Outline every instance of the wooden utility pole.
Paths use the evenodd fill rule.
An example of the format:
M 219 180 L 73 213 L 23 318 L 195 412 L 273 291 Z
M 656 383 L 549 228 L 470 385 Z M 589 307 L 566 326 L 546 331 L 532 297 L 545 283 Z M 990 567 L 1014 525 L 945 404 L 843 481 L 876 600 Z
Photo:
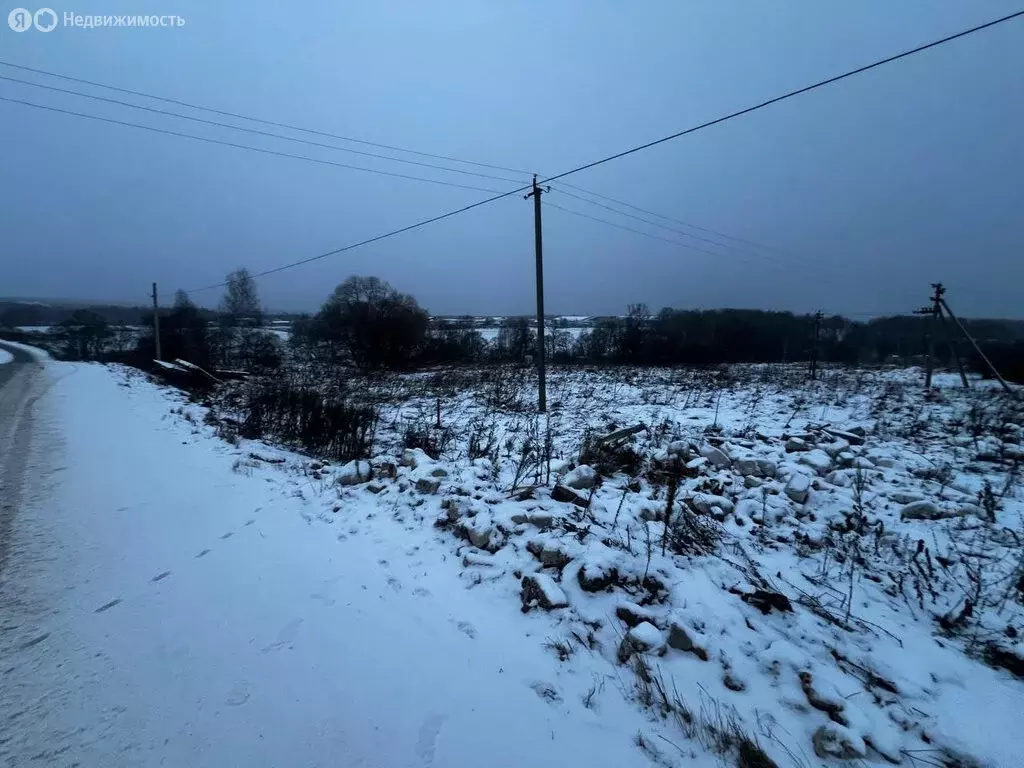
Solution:
M 535 241 L 536 272 L 537 332 L 537 341 L 536 348 L 538 375 L 538 410 L 542 413 L 546 412 L 545 328 L 543 275 L 541 194 L 550 191 L 550 188 L 544 189 L 537 185 L 537 178 L 536 173 L 533 177 L 532 191 L 523 198 L 534 197 Z
M 934 290 L 931 306 L 924 307 L 914 311 L 914 314 L 928 316 L 930 320 L 927 325 L 926 336 L 927 349 L 926 358 L 925 390 L 931 389 L 934 369 L 935 346 L 934 346 L 936 326 L 940 315 L 940 302 L 944 289 L 941 283 L 932 284 Z
M 809 376 L 811 380 L 817 380 L 820 340 L 820 335 L 823 318 L 823 313 L 819 311 L 815 313 L 813 323 L 813 345 L 810 353 Z
M 944 298 L 942 298 L 944 288 L 941 293 L 938 293 L 938 301 L 941 308 L 945 310 L 964 336 L 972 346 L 982 360 L 1007 393 L 1012 392 L 1011 388 L 982 350 L 958 318 L 953 314 Z
M 153 320 L 154 328 L 155 356 L 155 360 L 162 360 L 160 332 L 158 305 L 158 295 L 156 281 L 152 285 Z

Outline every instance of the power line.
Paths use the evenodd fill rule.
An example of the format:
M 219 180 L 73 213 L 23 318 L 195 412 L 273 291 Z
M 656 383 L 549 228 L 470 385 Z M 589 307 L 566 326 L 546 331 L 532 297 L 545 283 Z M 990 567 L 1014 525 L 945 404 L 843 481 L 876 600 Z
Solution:
M 658 139 L 642 144 L 545 179 L 542 183 L 546 184 L 572 174 L 590 169 L 701 130 L 753 112 L 788 99 L 837 82 L 966 36 L 1024 15 L 1024 11 L 1019 11 L 962 31 L 889 57 L 884 58 L 844 73 L 783 94 L 751 106 Z
M 663 219 L 676 224 L 723 238 L 766 250 L 773 251 L 785 254 L 787 252 L 779 248 L 754 241 L 738 237 L 713 229 L 701 226 L 646 209 L 602 194 L 597 193 L 563 181 L 560 185 L 577 191 L 654 217 Z
M 654 226 L 662 228 L 682 236 L 687 237 L 732 251 L 759 258 L 768 259 L 784 266 L 793 266 L 763 254 L 757 254 L 740 248 L 686 232 L 637 215 L 618 210 L 610 206 L 590 200 L 562 189 L 555 188 L 557 192 L 626 217 Z M 818 267 L 807 264 L 797 264 L 796 266 L 815 269 Z M 725 255 L 721 253 L 714 253 L 718 256 Z
M 48 71 L 0 61 L 1 65 L 98 87 L 188 107 L 194 109 L 259 123 L 279 126 L 294 130 L 408 153 L 490 168 L 495 168 L 528 175 L 527 171 L 502 167 L 409 149 L 376 143 L 282 123 L 277 123 L 250 116 L 224 111 L 143 92 L 119 87 Z M 211 121 L 122 101 L 55 87 L 0 75 L 0 79 L 124 106 L 193 121 L 287 140 L 399 162 L 404 162 L 456 173 L 463 173 L 519 184 L 520 180 L 470 172 L 349 149 L 241 127 L 215 121 Z M 563 182 L 563 185 L 584 193 L 649 215 L 668 220 L 680 225 L 769 250 L 777 249 L 669 217 Z M 685 236 L 691 235 L 673 230 Z
M 232 142 L 166 129 L 68 110 L 54 106 L 38 104 L 32 102 L 0 96 L 0 100 L 31 107 L 118 125 L 219 145 L 277 156 L 387 176 L 482 192 L 496 193 L 496 190 L 423 177 L 351 165 L 324 159 L 289 153 Z
M 424 152 L 337 134 L 240 114 L 126 88 L 106 84 L 81 78 L 0 60 L 0 65 L 100 88 L 159 101 L 236 119 L 247 120 L 266 125 L 344 141 L 427 157 L 508 172 L 529 175 L 528 171 L 452 157 L 440 154 Z
M 618 153 L 548 178 L 541 183 L 545 184 L 677 138 L 752 112 L 792 97 L 918 53 L 1024 15 L 1024 10 L 1014 13 L 869 64 L 845 73 L 787 93 L 725 116 L 676 133 L 658 140 Z M 532 188 L 531 184 L 518 189 L 491 197 L 465 207 L 391 231 L 367 240 L 262 273 L 259 276 L 286 269 L 343 252 L 433 223 Z M 207 288 L 221 287 L 225 283 L 221 283 Z M 693 250 L 702 250 L 687 245 Z
M 152 113 L 229 129 L 342 152 L 434 169 L 452 173 L 458 173 L 471 176 L 520 184 L 521 180 L 477 172 L 450 168 L 430 163 L 393 157 L 370 152 L 361 151 L 260 130 L 182 114 L 174 112 L 81 92 L 33 82 L 26 80 L 0 75 L 0 80 L 12 82 L 52 91 L 141 110 Z
M 567 208 L 547 201 L 543 201 L 544 205 L 567 213 L 623 230 L 662 241 L 668 243 L 700 252 L 720 258 L 722 254 L 658 235 L 640 230 Z
M 1014 13 L 923 45 L 787 93 L 760 103 L 670 135 L 606 157 L 547 178 L 541 183 L 546 184 L 695 132 L 724 122 L 779 102 L 938 46 L 1024 15 L 1024 10 Z M 344 252 L 437 222 L 532 188 L 532 184 L 521 187 L 406 226 L 363 241 L 259 273 L 256 276 L 264 276 Z M 193 290 L 192 292 L 220 287 L 226 283 L 220 283 Z M 649 233 L 643 235 L 663 239 Z M 692 246 L 683 246 L 696 250 L 703 250 Z M 0 97 L 1 100 L 12 101 L 16 100 Z M 18 102 L 33 106 L 41 106 L 25 102 Z M 102 118 L 97 118 L 110 122 L 120 122 Z M 45 107 L 57 111 L 66 111 L 50 107 Z M 669 241 L 679 245 L 678 241 Z
M 640 230 L 598 217 L 593 216 L 546 201 L 544 201 L 544 205 L 582 218 L 633 233 L 716 257 L 720 260 L 723 254 L 676 240 Z M 759 263 L 749 258 L 735 257 L 749 264 Z M 772 266 L 781 267 L 786 266 L 775 262 Z
M 311 257 L 257 273 L 253 277 L 261 277 L 335 255 L 397 235 L 459 214 L 531 188 L 531 184 L 518 189 L 497 195 L 446 213 L 352 244 Z M 188 290 L 187 293 L 193 293 L 225 286 L 226 282 L 216 284 Z

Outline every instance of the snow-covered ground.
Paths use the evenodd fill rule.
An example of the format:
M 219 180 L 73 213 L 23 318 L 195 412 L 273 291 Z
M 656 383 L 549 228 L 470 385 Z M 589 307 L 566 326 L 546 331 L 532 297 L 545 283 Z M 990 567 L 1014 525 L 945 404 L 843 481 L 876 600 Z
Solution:
M 18 522 L 10 572 L 19 591 L 17 628 L 0 639 L 6 675 L 0 703 L 17 724 L 0 744 L 0 756 L 84 765 L 599 766 L 798 766 L 879 764 L 1016 766 L 1024 749 L 1022 682 L 1005 669 L 1021 651 L 1021 498 L 1016 476 L 1023 458 L 1020 405 L 982 382 L 966 393 L 945 373 L 926 399 L 916 371 L 826 371 L 824 381 L 807 384 L 800 369 L 751 366 L 713 372 L 617 370 L 554 372 L 548 385 L 549 418 L 530 413 L 532 379 L 519 369 L 398 376 L 375 393 L 384 403 L 372 461 L 337 466 L 251 440 L 219 440 L 231 410 L 203 408 L 127 369 L 48 362 L 49 389 L 35 406 L 45 424 L 32 460 L 41 479 Z M 642 424 L 612 449 L 596 447 L 595 438 Z M 412 426 L 421 427 L 431 454 L 403 447 Z M 990 511 L 976 497 L 987 481 L 995 493 Z M 574 466 L 587 445 L 591 464 Z
M 1015 725 L 1024 704 L 1024 688 L 1007 668 L 1021 670 L 1022 578 L 1020 471 L 1023 459 L 1021 402 L 982 382 L 963 392 L 955 375 L 939 374 L 935 394 L 923 396 L 920 371 L 827 371 L 824 381 L 808 384 L 801 368 L 750 366 L 718 371 L 576 371 L 555 373 L 549 382 L 550 418 L 530 414 L 533 379 L 517 368 L 475 376 L 457 371 L 401 377 L 385 388 L 373 481 L 350 468 L 296 468 L 339 490 L 323 500 L 320 518 L 345 529 L 351 500 L 372 500 L 381 515 L 400 521 L 423 537 L 431 525 L 449 533 L 448 548 L 460 558 L 465 586 L 494 593 L 494 605 L 531 610 L 528 622 L 547 621 L 541 635 L 569 672 L 624 691 L 652 715 L 638 739 L 651 760 L 672 765 L 711 759 L 735 760 L 752 744 L 780 765 L 815 765 L 826 759 L 910 764 L 1016 765 L 1024 740 Z M 641 423 L 645 428 L 596 461 L 605 474 L 574 465 L 588 436 L 604 435 Z M 411 430 L 428 444 L 434 459 L 401 446 Z M 988 511 L 977 497 L 987 482 L 993 491 Z M 552 445 L 551 477 L 542 446 L 548 434 Z M 434 425 L 439 402 L 442 427 Z
M 0 364 L 10 363 L 13 359 L 13 355 L 9 352 L 0 348 Z
M 307 460 L 257 444 L 229 445 L 178 412 L 193 413 L 182 397 L 124 369 L 88 364 L 48 362 L 35 405 L 36 432 L 31 459 L 33 481 L 17 514 L 0 595 L 5 623 L 0 639 L 0 756 L 4 765 L 157 766 L 545 766 L 642 764 L 632 738 L 647 722 L 621 695 L 610 689 L 593 710 L 578 704 L 592 677 L 565 669 L 542 644 L 549 621 L 505 610 L 486 589 L 467 589 L 445 534 L 392 520 L 370 496 L 348 498 L 334 513 L 335 487 L 306 471 Z

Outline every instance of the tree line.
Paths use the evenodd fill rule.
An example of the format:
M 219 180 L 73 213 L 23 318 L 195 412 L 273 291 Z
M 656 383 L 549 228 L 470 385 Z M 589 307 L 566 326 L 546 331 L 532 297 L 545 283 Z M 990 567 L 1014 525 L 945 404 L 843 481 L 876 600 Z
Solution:
M 183 291 L 177 291 L 172 308 L 161 312 L 160 335 L 164 359 L 180 358 L 204 367 L 274 369 L 286 354 L 317 365 L 352 366 L 364 370 L 408 370 L 436 364 L 528 363 L 535 352 L 536 326 L 530 317 L 503 318 L 494 340 L 485 341 L 472 318 L 434 321 L 414 297 L 373 276 L 351 276 L 337 285 L 315 314 L 293 316 L 287 350 L 281 339 L 261 327 L 264 315 L 255 281 L 245 268 L 229 273 L 217 311 L 198 308 Z M 816 355 L 821 362 L 850 364 L 919 363 L 929 348 L 929 333 L 939 334 L 931 342 L 941 363 L 952 364 L 955 349 L 980 371 L 980 360 L 962 339 L 949 340 L 928 318 L 913 315 L 885 317 L 859 322 L 840 316 L 822 317 L 815 340 L 814 317 L 786 312 L 729 309 L 687 310 L 665 308 L 653 314 L 645 304 L 632 304 L 623 316 L 594 318 L 589 329 L 549 328 L 545 334 L 546 356 L 555 364 L 660 366 L 800 362 Z M 127 336 L 98 309 L 74 309 L 56 324 L 67 357 L 77 359 L 152 360 L 155 354 L 152 332 Z M 1024 382 L 1024 322 L 1007 320 L 966 320 L 965 325 L 1004 375 Z M 41 308 L 26 304 L 0 314 L 0 325 L 24 325 L 29 316 L 39 323 Z M 152 312 L 136 307 L 134 322 L 152 328 Z

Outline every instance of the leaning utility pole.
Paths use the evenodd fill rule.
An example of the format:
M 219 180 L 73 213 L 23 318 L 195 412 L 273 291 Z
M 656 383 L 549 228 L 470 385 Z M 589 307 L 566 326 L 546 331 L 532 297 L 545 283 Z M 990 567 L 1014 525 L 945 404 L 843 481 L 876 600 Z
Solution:
M 536 349 L 538 373 L 538 410 L 542 413 L 546 412 L 546 387 L 544 301 L 543 276 L 542 233 L 541 194 L 550 191 L 550 188 L 544 189 L 537 185 L 537 175 L 534 174 L 531 192 L 524 196 L 524 200 L 530 197 L 534 197 L 536 275 L 537 313 L 537 342 Z
M 158 300 L 157 285 L 155 281 L 152 285 L 153 318 L 154 330 L 155 354 L 155 360 L 162 360 L 160 332 L 158 305 Z
M 934 291 L 933 299 L 934 311 L 941 322 L 945 339 L 956 362 L 963 387 L 968 390 L 970 385 L 963 362 L 957 349 L 956 342 L 952 333 L 949 322 L 943 312 L 945 288 L 941 283 L 932 284 Z
M 937 289 L 939 306 L 945 310 L 964 336 L 972 346 L 982 360 L 987 366 L 993 375 L 999 382 L 1004 390 L 1008 393 L 1012 391 L 1008 384 L 998 371 L 994 365 L 982 351 L 980 347 L 967 330 L 961 321 L 953 314 L 944 298 L 942 298 L 944 288 L 940 293 Z M 937 287 L 941 288 L 941 284 Z

